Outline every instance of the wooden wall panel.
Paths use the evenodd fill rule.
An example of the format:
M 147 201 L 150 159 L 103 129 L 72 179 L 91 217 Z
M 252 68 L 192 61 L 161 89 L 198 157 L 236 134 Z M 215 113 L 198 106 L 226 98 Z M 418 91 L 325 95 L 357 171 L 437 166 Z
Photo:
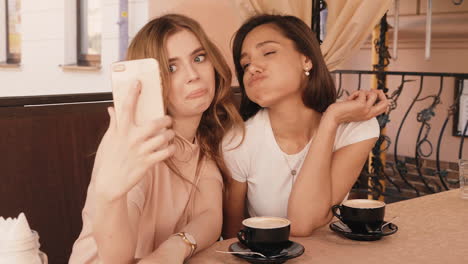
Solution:
M 20 212 L 24 212 L 32 229 L 39 231 L 41 248 L 48 256 L 50 264 L 67 263 L 73 244 L 82 228 L 81 212 L 84 205 L 97 147 L 108 125 L 107 106 L 111 105 L 111 93 L 94 94 L 20 97 L 0 98 L 0 217 L 17 217 Z M 241 100 L 238 93 L 235 97 L 237 105 Z M 35 105 L 29 108 L 24 105 Z M 238 86 L 233 91 L 238 92 Z
M 21 212 L 25 213 L 32 229 L 38 231 L 40 236 L 41 250 L 47 253 L 50 263 L 67 263 L 73 242 L 77 237 L 81 229 L 81 212 L 85 199 L 94 160 L 94 154 L 108 124 L 108 118 L 106 107 L 111 103 L 94 103 L 90 104 L 80 104 L 28 107 L 0 107 L 0 169 L 0 215 L 6 217 L 15 217 Z

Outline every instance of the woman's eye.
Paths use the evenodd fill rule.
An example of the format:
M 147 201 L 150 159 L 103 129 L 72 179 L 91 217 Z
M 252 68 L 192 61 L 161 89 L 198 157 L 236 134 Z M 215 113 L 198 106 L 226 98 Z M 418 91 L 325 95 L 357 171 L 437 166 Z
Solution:
M 242 69 L 245 70 L 247 69 L 250 64 L 251 63 L 247 63 L 247 64 L 242 65 Z
M 203 54 L 199 55 L 195 57 L 195 62 L 198 62 L 199 63 L 204 61 L 206 56 Z
M 269 51 L 271 52 L 267 52 L 263 55 L 265 56 L 270 55 L 276 53 L 276 51 Z
M 177 68 L 175 65 L 170 65 L 169 68 L 170 73 L 171 72 L 175 72 Z

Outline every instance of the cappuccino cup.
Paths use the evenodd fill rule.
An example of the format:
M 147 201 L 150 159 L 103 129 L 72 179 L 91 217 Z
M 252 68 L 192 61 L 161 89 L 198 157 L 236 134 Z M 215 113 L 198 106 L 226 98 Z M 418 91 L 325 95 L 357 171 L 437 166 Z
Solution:
M 353 200 L 348 200 L 342 203 L 342 205 L 335 205 L 331 208 L 333 215 L 339 219 L 351 229 L 353 233 L 358 233 L 379 232 L 384 220 L 385 210 L 385 203 L 381 201 L 365 199 L 351 199 Z M 339 210 L 339 213 L 336 211 Z
M 243 220 L 243 229 L 240 230 L 237 235 L 239 242 L 253 251 L 261 253 L 267 256 L 271 256 L 279 254 L 283 249 L 289 246 L 290 222 L 288 219 L 277 217 L 254 217 Z

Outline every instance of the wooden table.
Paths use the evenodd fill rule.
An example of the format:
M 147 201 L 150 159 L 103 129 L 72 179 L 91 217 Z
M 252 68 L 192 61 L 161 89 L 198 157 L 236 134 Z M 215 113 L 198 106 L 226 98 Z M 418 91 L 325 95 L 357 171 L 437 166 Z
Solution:
M 303 238 L 290 238 L 296 242 L 301 243 L 305 248 L 305 253 L 300 257 L 287 261 L 288 264 L 307 263 L 344 263 L 348 264 L 355 263 L 372 263 L 383 264 L 387 263 L 408 264 L 428 263 L 457 264 L 468 264 L 468 200 L 464 200 L 459 197 L 459 190 L 452 190 L 387 205 L 385 218 L 390 219 L 396 216 L 400 217 L 393 222 L 400 228 L 397 233 L 377 241 L 367 242 L 349 240 L 338 235 L 331 231 L 327 225 L 315 231 L 312 236 Z M 229 239 L 217 243 L 192 258 L 189 264 L 210 264 L 215 263 L 238 264 L 247 262 L 229 254 L 216 253 L 215 250 L 228 251 L 229 245 L 237 241 L 237 239 Z

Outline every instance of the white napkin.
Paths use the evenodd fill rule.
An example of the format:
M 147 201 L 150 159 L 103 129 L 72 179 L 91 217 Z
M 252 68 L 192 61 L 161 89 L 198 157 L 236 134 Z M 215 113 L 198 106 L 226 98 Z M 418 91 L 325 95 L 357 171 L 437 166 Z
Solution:
M 0 217 L 0 240 L 20 240 L 30 238 L 32 233 L 27 220 L 24 213 L 20 213 L 18 218 L 9 218 L 5 219 L 2 217 Z

